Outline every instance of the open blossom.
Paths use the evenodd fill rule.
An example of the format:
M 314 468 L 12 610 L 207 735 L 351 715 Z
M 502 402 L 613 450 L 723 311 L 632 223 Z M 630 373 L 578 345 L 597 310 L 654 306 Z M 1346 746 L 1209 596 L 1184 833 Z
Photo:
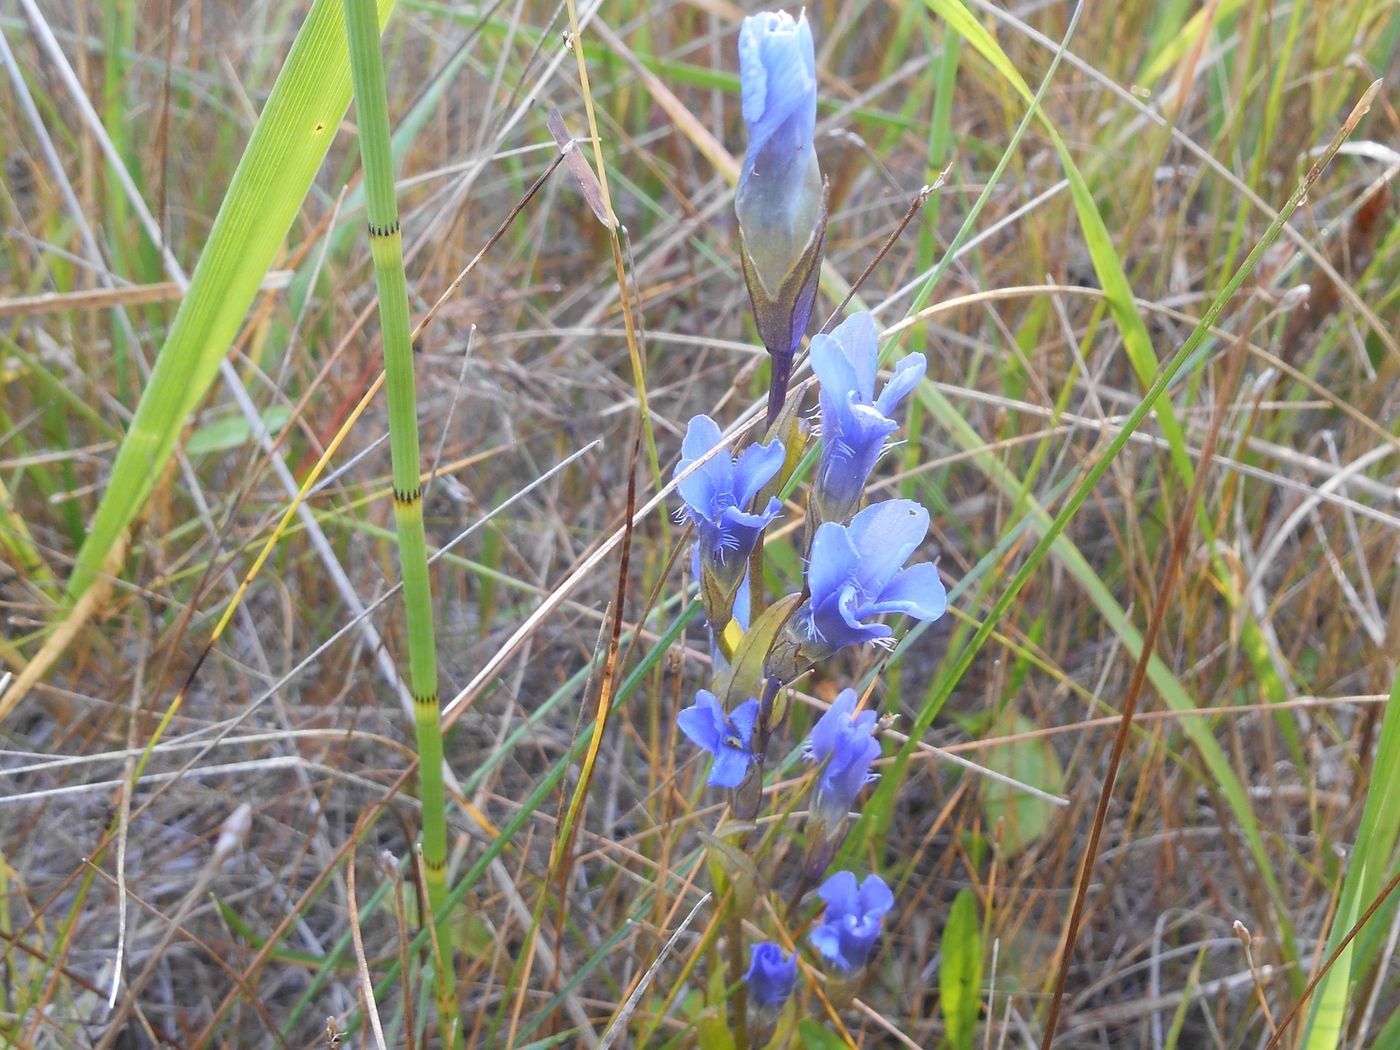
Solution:
M 903 613 L 925 621 L 937 620 L 946 612 L 946 592 L 935 566 L 925 562 L 904 569 L 904 563 L 925 538 L 929 523 L 928 511 L 911 500 L 891 500 L 872 505 L 857 513 L 848 526 L 829 521 L 820 525 L 814 535 L 807 576 L 811 599 L 794 615 L 801 657 L 814 662 L 850 645 L 891 638 L 891 627 L 871 620 L 887 613 Z
M 876 324 L 868 312 L 855 313 L 829 335 L 814 335 L 810 348 L 811 365 L 820 383 L 822 453 L 812 493 L 821 521 L 845 522 L 860 503 L 868 477 L 898 424 L 894 417 L 898 405 L 923 377 L 927 363 L 920 353 L 903 358 L 877 398 L 875 394 L 878 360 Z
M 797 973 L 796 952 L 785 955 L 779 945 L 769 940 L 751 946 L 751 964 L 744 976 L 752 999 L 758 1006 L 772 1010 L 782 1006 L 791 994 L 795 983 Z
M 855 875 L 849 871 L 841 871 L 831 876 L 818 891 L 818 896 L 827 903 L 822 922 L 813 929 L 809 936 L 812 945 L 841 971 L 849 973 L 864 966 L 881 934 L 884 916 L 893 908 L 894 899 L 889 887 L 878 875 L 869 874 L 858 887 Z
M 858 697 L 854 690 L 846 689 L 839 694 L 836 700 L 814 726 L 804 748 L 804 757 L 820 765 L 815 792 L 814 806 L 829 831 L 836 828 L 848 813 L 862 788 L 878 776 L 870 773 L 871 765 L 882 752 L 873 735 L 878 717 L 872 709 L 855 714 Z
M 775 441 L 765 445 L 751 445 L 736 459 L 722 450 L 679 483 L 679 491 L 685 503 L 685 512 L 697 530 L 697 549 L 702 569 L 714 576 L 724 590 L 734 592 L 748 567 L 746 561 L 761 531 L 778 515 L 782 504 L 772 496 L 761 510 L 751 513 L 748 508 L 760 490 L 781 468 L 785 458 L 782 443 Z M 691 418 L 682 446 L 682 457 L 676 469 L 676 477 L 723 440 L 720 428 L 710 417 L 702 414 Z
M 714 760 L 706 782 L 712 786 L 735 788 L 742 782 L 754 755 L 750 749 L 754 727 L 759 711 L 759 701 L 750 698 L 727 715 L 715 694 L 703 689 L 697 692 L 695 705 L 678 712 L 677 726 L 692 742 L 712 755 Z

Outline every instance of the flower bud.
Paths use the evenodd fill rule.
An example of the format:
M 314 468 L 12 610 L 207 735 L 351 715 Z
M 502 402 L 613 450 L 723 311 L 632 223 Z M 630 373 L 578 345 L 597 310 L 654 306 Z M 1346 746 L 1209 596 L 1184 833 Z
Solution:
M 810 27 L 802 13 L 796 21 L 785 12 L 766 12 L 744 19 L 739 41 L 742 106 L 749 139 L 734 203 L 741 233 L 741 256 L 758 330 L 773 360 L 768 413 L 770 426 L 784 403 L 794 353 L 808 325 L 816 293 L 826 225 L 825 193 L 813 143 L 816 112 L 815 58 Z
M 760 1009 L 775 1010 L 782 1006 L 791 994 L 796 980 L 797 968 L 795 953 L 784 954 L 780 946 L 770 940 L 751 946 L 751 964 L 744 977 L 753 1001 Z

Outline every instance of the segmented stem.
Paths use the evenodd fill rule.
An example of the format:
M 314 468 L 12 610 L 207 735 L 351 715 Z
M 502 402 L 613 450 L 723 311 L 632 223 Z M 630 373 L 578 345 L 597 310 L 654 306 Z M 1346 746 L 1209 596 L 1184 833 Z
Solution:
M 443 756 L 432 603 L 420 483 L 420 457 L 408 299 L 393 176 L 386 94 L 375 0 L 344 0 L 364 179 L 368 230 L 377 287 L 389 415 L 393 495 L 409 649 L 409 685 L 413 698 L 422 822 L 423 873 L 435 925 L 435 988 L 443 1046 L 456 1046 L 458 1031 L 451 941 L 446 912 L 447 840 L 443 778 Z

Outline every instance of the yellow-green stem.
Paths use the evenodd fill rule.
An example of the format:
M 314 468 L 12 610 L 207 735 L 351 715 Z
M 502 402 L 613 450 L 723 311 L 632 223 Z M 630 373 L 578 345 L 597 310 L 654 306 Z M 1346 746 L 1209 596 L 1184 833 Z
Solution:
M 419 764 L 419 793 L 422 810 L 422 849 L 423 872 L 435 929 L 435 989 L 443 1046 L 456 1046 L 458 1033 L 450 928 L 446 913 L 447 841 L 443 776 L 443 749 L 437 679 L 433 613 L 423 515 L 414 372 L 408 300 L 393 175 L 384 75 L 374 0 L 345 0 L 346 22 L 364 179 L 367 221 L 378 295 L 388 404 L 394 505 L 407 627 L 409 672 Z

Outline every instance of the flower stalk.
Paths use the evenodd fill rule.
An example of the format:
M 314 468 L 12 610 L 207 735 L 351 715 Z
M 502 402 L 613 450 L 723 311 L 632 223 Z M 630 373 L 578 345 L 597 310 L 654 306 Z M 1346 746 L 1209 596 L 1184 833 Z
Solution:
M 458 1036 L 450 926 L 446 912 L 447 839 L 443 763 L 433 615 L 420 481 L 420 455 L 408 297 L 393 176 L 387 101 L 375 0 L 344 0 L 364 182 L 368 229 L 377 289 L 388 403 L 394 509 L 407 629 L 409 664 L 408 681 L 413 703 L 422 823 L 421 857 L 435 937 L 434 977 L 442 1046 L 457 1046 Z

